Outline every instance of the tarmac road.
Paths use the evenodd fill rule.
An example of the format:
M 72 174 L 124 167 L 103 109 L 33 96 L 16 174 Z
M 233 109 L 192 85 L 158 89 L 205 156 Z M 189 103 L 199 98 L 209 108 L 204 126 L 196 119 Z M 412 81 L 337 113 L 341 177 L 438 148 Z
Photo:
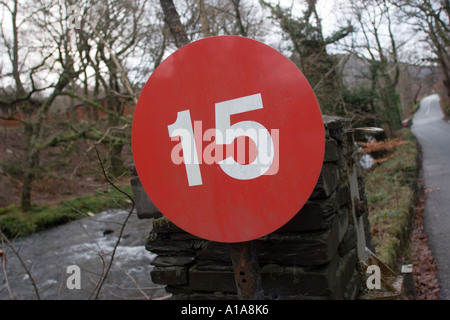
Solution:
M 427 200 L 425 205 L 424 218 L 424 227 L 429 237 L 430 248 L 436 261 L 438 268 L 438 279 L 441 287 L 439 298 L 441 299 L 450 300 L 450 124 L 443 119 L 443 113 L 440 107 L 438 94 L 434 94 L 425 98 L 421 101 L 419 109 L 414 116 L 413 120 L 412 131 L 418 139 L 422 148 L 423 156 L 423 166 L 424 182 L 427 194 Z
M 41 299 L 56 300 L 85 300 L 94 297 L 90 296 L 99 282 L 103 267 L 103 259 L 108 258 L 116 243 L 120 229 L 128 213 L 122 210 L 111 210 L 97 214 L 91 218 L 85 218 L 25 237 L 19 238 L 13 241 L 13 245 L 30 270 L 31 275 L 37 285 L 39 293 Z M 151 267 L 150 262 L 155 255 L 145 250 L 144 244 L 145 238 L 151 230 L 151 220 L 139 220 L 133 212 L 125 227 L 122 239 L 117 249 L 113 265 L 98 298 L 110 300 L 117 299 L 153 299 L 167 296 L 164 289 L 152 283 L 150 275 Z M 6 244 L 0 241 L 0 249 L 4 250 L 5 264 L 0 258 L 0 300 L 17 299 L 37 299 L 29 277 L 24 270 L 19 261 Z M 69 277 L 73 275 L 73 271 L 67 273 L 67 268 L 72 265 L 78 265 L 80 269 L 80 281 L 82 287 L 69 289 L 67 285 Z

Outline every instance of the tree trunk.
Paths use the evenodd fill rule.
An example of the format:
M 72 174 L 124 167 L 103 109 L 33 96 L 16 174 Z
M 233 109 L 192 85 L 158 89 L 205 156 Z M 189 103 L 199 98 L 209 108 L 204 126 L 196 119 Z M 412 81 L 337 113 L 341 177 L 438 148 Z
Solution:
M 235 11 L 235 15 L 237 27 L 241 36 L 247 37 L 248 35 L 248 34 L 245 27 L 244 26 L 242 20 L 240 8 L 240 0 L 231 0 L 232 3 Z
M 123 148 L 123 143 L 112 143 L 114 144 L 110 147 L 108 156 L 111 166 L 110 173 L 111 173 L 113 177 L 117 177 L 121 175 L 127 170 L 125 166 L 121 157 L 121 153 Z
M 27 212 L 31 210 L 31 196 L 32 184 L 35 178 L 36 171 L 39 165 L 39 152 L 33 148 L 29 147 L 31 150 L 28 151 L 25 161 L 25 166 L 23 179 L 22 183 L 20 204 L 22 211 Z
M 164 19 L 169 28 L 171 33 L 174 38 L 177 48 L 180 48 L 186 45 L 190 42 L 189 40 L 183 24 L 181 23 L 179 15 L 172 0 L 160 0 L 161 7 L 163 10 L 164 15 Z
M 204 0 L 198 0 L 199 12 L 200 16 L 201 26 L 202 33 L 204 37 L 211 37 L 210 26 L 206 10 L 206 6 L 205 5 Z

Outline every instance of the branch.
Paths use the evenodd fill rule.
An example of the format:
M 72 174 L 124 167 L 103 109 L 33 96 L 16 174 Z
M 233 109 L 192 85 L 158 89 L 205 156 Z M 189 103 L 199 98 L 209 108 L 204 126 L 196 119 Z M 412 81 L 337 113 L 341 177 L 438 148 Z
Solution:
M 109 133 L 112 130 L 123 130 L 127 128 L 128 126 L 128 124 L 125 124 L 121 127 L 109 127 L 100 139 L 96 141 L 94 145 L 97 145 L 101 143 Z M 87 150 L 90 151 L 92 147 Z
M 0 114 L 0 119 L 7 121 L 18 121 L 22 123 L 26 123 L 23 119 L 17 118 L 12 115 L 6 117 L 1 115 Z
M 123 48 L 118 52 L 116 56 L 120 56 L 124 53 L 136 43 L 136 39 L 138 35 L 138 31 L 139 27 L 138 23 L 139 19 L 143 16 L 145 10 L 144 9 L 146 1 L 143 1 L 142 7 L 139 10 L 139 7 L 135 10 L 138 11 L 137 17 L 135 11 L 133 11 L 133 19 L 132 36 L 130 40 L 127 45 L 123 46 Z
M 353 26 L 349 25 L 350 26 L 342 27 L 336 31 L 330 36 L 325 39 L 325 45 L 333 44 L 348 36 L 350 34 L 354 32 L 355 32 L 355 30 Z
M 232 4 L 234 8 L 235 14 L 236 23 L 238 27 L 240 35 L 246 37 L 248 36 L 248 33 L 243 23 L 240 10 L 240 0 L 231 0 Z
M 8 277 L 6 271 L 6 265 L 7 259 L 5 254 L 3 250 L 0 250 L 0 257 L 2 260 L 2 266 L 3 272 L 5 279 L 5 284 L 11 299 L 14 299 L 14 297 L 11 291 L 10 285 L 9 284 Z M 2 240 L 2 246 L 3 244 L 3 238 Z
M 53 85 L 49 85 L 49 86 L 41 88 L 34 88 L 31 90 L 26 94 L 11 100 L 7 100 L 2 98 L 0 98 L 0 104 L 9 105 L 13 105 L 17 103 L 19 103 L 30 100 L 31 96 L 35 93 L 46 90 L 53 87 Z
M 146 300 L 150 300 L 150 298 L 143 290 L 139 285 L 135 279 L 125 270 L 118 264 L 114 263 L 114 265 L 120 269 L 135 285 L 139 292 L 144 296 Z
M 61 143 L 73 141 L 85 136 L 89 128 L 85 128 L 85 129 L 72 134 L 66 135 L 56 136 L 49 140 L 43 143 L 37 145 L 34 147 L 38 150 L 42 150 L 48 147 L 52 147 L 56 146 Z
M 103 112 L 104 112 L 109 115 L 115 116 L 119 115 L 115 112 L 106 108 L 101 104 L 97 102 L 87 98 L 81 96 L 73 92 L 67 91 L 63 91 L 65 92 L 61 92 L 61 95 L 65 95 L 74 98 L 78 99 L 87 104 L 94 106 Z M 131 124 L 131 122 L 128 118 L 124 116 L 120 116 L 120 119 L 125 122 Z
M 95 136 L 86 135 L 87 138 L 93 140 L 97 140 L 82 154 L 81 159 L 78 164 L 74 169 L 71 175 L 70 180 L 72 180 L 74 175 L 75 175 L 79 168 L 86 155 L 97 145 L 103 142 L 103 141 L 108 135 L 111 130 L 123 130 L 127 128 L 128 124 L 123 125 L 125 126 L 119 127 L 109 127 L 101 137 Z M 110 141 L 116 139 L 118 140 L 120 138 L 110 137 Z M 95 132 L 93 133 L 99 135 L 102 133 L 100 132 Z M 92 128 L 93 131 L 96 128 Z
M 132 97 L 134 104 L 137 104 L 138 99 L 136 94 L 133 90 L 130 84 L 126 73 L 123 67 L 119 61 L 116 55 L 113 51 L 112 49 L 101 35 L 89 21 L 87 22 L 97 36 L 105 47 L 109 52 L 110 56 L 120 73 L 121 77 L 122 83 L 130 96 Z
M 111 258 L 104 274 L 103 273 L 96 289 L 97 291 L 95 296 L 95 300 L 97 300 L 104 283 L 108 275 L 113 263 L 115 256 L 117 248 L 121 240 L 126 225 L 133 211 L 135 204 L 134 199 L 130 195 L 119 188 L 109 179 L 107 175 L 97 147 L 95 146 L 96 153 L 104 176 L 108 183 L 116 190 L 124 195 L 131 201 L 132 205 L 131 209 L 129 211 L 127 216 L 124 221 L 120 230 L 118 238 L 112 252 Z
M 320 85 L 324 79 L 326 79 L 340 64 L 345 65 L 345 63 L 349 60 L 350 56 L 351 55 L 345 55 L 332 67 L 331 67 L 329 71 L 324 75 L 321 78 L 316 84 L 313 89 L 314 93 L 320 86 Z
M 0 235 L 2 239 L 6 242 L 20 262 L 28 276 L 31 282 L 36 294 L 37 299 L 40 300 L 39 290 L 38 289 L 33 277 L 32 276 L 29 269 L 23 260 L 18 252 L 13 245 L 3 233 L 0 229 Z
M 172 0 L 160 0 L 160 5 L 163 10 L 164 14 L 164 20 L 169 27 L 171 33 L 174 38 L 177 48 L 180 48 L 186 45 L 190 42 L 187 35 L 183 24 L 181 23 L 179 15 Z

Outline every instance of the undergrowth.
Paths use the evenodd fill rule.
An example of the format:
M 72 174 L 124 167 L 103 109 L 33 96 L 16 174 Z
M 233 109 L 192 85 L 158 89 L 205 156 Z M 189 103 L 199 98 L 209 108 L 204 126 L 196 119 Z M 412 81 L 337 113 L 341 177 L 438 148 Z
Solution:
M 105 191 L 97 191 L 92 195 L 86 195 L 70 200 L 54 204 L 38 205 L 33 205 L 29 212 L 22 212 L 19 206 L 14 204 L 0 209 L 0 229 L 7 237 L 11 238 L 28 235 L 36 232 L 45 230 L 61 224 L 98 213 L 107 209 L 116 208 L 126 208 L 130 206 L 129 200 L 112 187 L 108 187 Z M 131 195 L 131 188 L 128 184 L 120 188 Z
M 414 205 L 418 188 L 418 174 L 419 170 L 418 151 L 418 143 L 409 129 L 403 129 L 398 132 L 398 139 L 387 143 L 387 148 L 392 151 L 390 155 L 365 174 L 366 192 L 369 209 L 369 217 L 373 239 L 378 257 L 389 266 L 395 269 L 399 258 L 408 244 L 410 237 Z

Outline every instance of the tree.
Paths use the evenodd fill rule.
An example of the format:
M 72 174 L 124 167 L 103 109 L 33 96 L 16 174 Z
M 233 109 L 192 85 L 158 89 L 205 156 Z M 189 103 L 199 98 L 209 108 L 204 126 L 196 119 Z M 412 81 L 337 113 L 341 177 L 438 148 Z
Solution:
M 137 95 L 130 82 L 125 60 L 135 49 L 144 32 L 141 22 L 144 12 L 145 2 L 141 1 L 136 2 L 104 0 L 96 3 L 98 10 L 93 10 L 84 17 L 86 28 L 98 43 L 94 48 L 96 57 L 95 70 L 96 76 L 100 81 L 105 97 L 106 110 L 113 111 L 108 113 L 108 127 L 118 127 L 124 114 L 125 106 L 130 103 L 135 105 L 137 101 Z M 123 146 L 130 136 L 129 130 L 115 130 L 108 135 L 109 149 L 109 160 L 111 167 L 111 173 L 116 177 L 126 172 L 121 155 Z M 95 24 L 91 22 L 92 16 L 100 14 Z M 107 72 L 102 72 L 97 64 L 102 64 Z M 89 35 L 85 37 L 90 39 Z
M 444 83 L 447 93 L 447 97 L 450 98 L 450 4 L 448 0 L 392 0 L 390 2 L 397 6 L 407 20 L 409 24 L 413 26 L 416 32 L 424 35 L 423 42 L 427 43 L 432 53 L 431 61 L 440 64 L 444 77 Z
M 164 20 L 168 27 L 174 39 L 177 48 L 181 48 L 182 46 L 187 45 L 190 41 L 187 35 L 184 25 L 181 23 L 180 16 L 172 0 L 160 0 L 160 4 L 164 14 Z
M 8 98 L 1 98 L 0 103 L 5 106 L 11 111 L 8 116 L 0 116 L 4 120 L 16 120 L 22 122 L 25 139 L 25 154 L 23 158 L 23 171 L 21 197 L 21 209 L 28 212 L 31 207 L 31 193 L 32 183 L 39 171 L 39 154 L 44 148 L 81 137 L 85 132 L 63 132 L 49 137 L 43 134 L 45 124 L 50 106 L 74 78 L 82 72 L 83 63 L 75 64 L 76 59 L 81 60 L 74 53 L 72 41 L 74 35 L 68 20 L 64 6 L 57 3 L 36 2 L 12 0 L 8 2 L 0 2 L 2 10 L 10 19 L 11 28 L 7 29 L 2 23 L 1 35 L 10 63 L 10 72 L 2 75 L 2 82 L 13 82 L 13 88 Z M 44 85 L 37 82 L 44 82 L 41 76 L 43 71 L 50 76 Z M 42 93 L 40 98 L 37 93 Z
M 159 2 L 164 10 L 164 19 L 171 32 L 175 31 L 175 44 L 177 48 L 182 47 L 186 40 L 189 42 L 205 37 L 223 35 L 237 35 L 256 39 L 261 38 L 264 34 L 264 22 L 259 5 L 255 1 L 245 0 L 186 0 L 177 2 L 178 10 L 175 6 L 173 1 L 163 0 Z M 184 39 L 183 43 L 178 40 L 180 37 Z M 176 33 L 183 33 L 186 35 L 181 35 Z
M 386 126 L 388 135 L 392 135 L 401 125 L 401 103 L 400 96 L 396 89 L 399 82 L 400 72 L 400 67 L 398 55 L 398 48 L 395 36 L 393 31 L 392 8 L 386 0 L 380 0 L 362 1 L 350 0 L 351 13 L 356 21 L 361 36 L 355 39 L 350 49 L 351 53 L 356 55 L 368 63 L 368 75 L 370 82 L 370 87 L 376 98 L 375 111 L 377 115 Z
M 322 31 L 322 24 L 317 9 L 317 0 L 310 0 L 306 1 L 306 7 L 302 15 L 298 17 L 294 15 L 291 9 L 282 7 L 279 4 L 275 5 L 261 0 L 260 3 L 265 7 L 270 9 L 272 20 L 277 21 L 286 38 L 291 42 L 292 59 L 298 66 L 310 83 L 313 88 L 321 106 L 323 112 L 336 114 L 340 105 L 342 100 L 341 81 L 337 67 L 339 63 L 335 56 L 327 54 L 327 46 L 340 40 L 350 34 L 354 29 L 350 26 L 346 26 L 337 30 L 329 37 L 325 38 Z
M 109 171 L 113 176 L 119 176 L 126 172 L 122 157 L 123 145 L 130 144 L 131 136 L 131 117 L 125 114 L 126 107 L 136 105 L 142 80 L 141 76 L 142 70 L 149 70 L 154 61 L 157 65 L 162 58 L 166 46 L 164 32 L 162 39 L 162 44 L 154 46 L 144 42 L 152 37 L 153 26 L 150 17 L 146 18 L 151 8 L 147 6 L 147 1 L 104 0 L 100 1 L 85 0 L 82 4 L 83 8 L 80 17 L 80 26 L 78 30 L 77 49 L 87 61 L 86 70 L 80 80 L 85 88 L 83 95 L 69 91 L 64 94 L 81 101 L 88 107 L 101 110 L 107 115 L 106 127 L 99 122 L 91 123 L 88 138 L 108 145 Z M 146 56 L 153 57 L 156 52 L 156 62 Z M 137 82 L 129 80 L 134 76 Z M 136 59 L 141 59 L 140 63 L 136 63 Z M 158 50 L 148 53 L 157 48 Z

